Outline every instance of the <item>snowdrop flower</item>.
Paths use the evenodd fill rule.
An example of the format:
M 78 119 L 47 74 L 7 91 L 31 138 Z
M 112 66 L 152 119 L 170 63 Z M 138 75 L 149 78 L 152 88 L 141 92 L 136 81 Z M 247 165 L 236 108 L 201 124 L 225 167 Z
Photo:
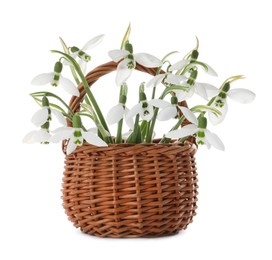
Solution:
M 162 61 L 152 55 L 145 53 L 143 53 L 133 54 L 133 48 L 131 44 L 127 42 L 125 45 L 125 50 L 113 50 L 108 53 L 110 57 L 113 61 L 118 62 L 122 60 L 117 66 L 116 85 L 119 86 L 129 78 L 132 72 L 132 71 L 136 66 L 136 62 L 146 67 L 151 68 L 158 67 L 162 65 Z
M 42 100 L 42 108 L 37 111 L 32 117 L 31 121 L 35 126 L 40 127 L 47 123 L 50 124 L 48 123 L 52 120 L 52 116 L 53 114 L 62 125 L 66 125 L 66 120 L 62 113 L 59 111 L 49 106 L 49 101 L 45 95 Z M 49 124 L 48 127 L 49 129 Z
M 31 83 L 33 85 L 42 86 L 40 85 L 45 85 L 50 83 L 53 87 L 61 86 L 65 91 L 74 96 L 79 96 L 79 92 L 78 90 L 72 81 L 67 78 L 64 78 L 61 74 L 63 68 L 63 64 L 59 61 L 57 62 L 56 62 L 54 67 L 54 71 L 50 73 L 44 73 L 40 74 L 33 79 Z
M 74 58 L 78 57 L 79 59 L 79 64 L 81 69 L 83 73 L 85 73 L 87 64 L 91 59 L 91 56 L 84 51 L 86 51 L 92 49 L 98 45 L 103 40 L 104 36 L 105 35 L 99 35 L 89 40 L 80 50 L 78 47 L 74 46 L 70 48 L 71 54 L 72 57 Z
M 169 71 L 178 71 L 184 69 L 186 65 L 186 71 L 188 71 L 193 68 L 195 67 L 199 68 L 200 67 L 208 74 L 212 76 L 218 76 L 214 69 L 206 63 L 198 61 L 197 60 L 198 56 L 198 52 L 197 50 L 193 50 L 189 60 L 183 60 L 179 61 L 171 66 L 170 65 Z
M 47 131 L 49 130 L 45 129 L 41 128 L 43 129 L 37 130 L 32 131 L 25 136 L 23 140 L 24 143 L 32 144 L 35 143 L 49 143 L 49 138 L 50 140 L 51 134 Z
M 165 135 L 167 136 L 165 137 L 177 139 L 187 137 L 187 136 L 196 135 L 196 140 L 197 144 L 201 145 L 205 144 L 206 145 L 208 149 L 212 146 L 213 146 L 217 149 L 221 150 L 225 150 L 224 144 L 222 142 L 219 137 L 215 134 L 206 129 L 207 125 L 207 119 L 203 116 L 201 116 L 198 120 L 198 125 L 194 124 L 190 124 L 185 126 L 180 129 L 172 131 Z
M 189 90 L 188 91 L 178 90 L 174 90 L 177 96 L 179 101 L 184 101 L 182 100 L 188 99 L 193 96 L 194 93 L 198 94 L 200 96 L 206 100 L 208 100 L 209 97 L 217 95 L 219 92 L 219 91 L 216 87 L 212 85 L 207 83 L 203 83 L 197 82 L 195 81 L 197 77 L 198 73 L 197 69 L 193 69 L 190 74 L 190 78 L 188 78 L 186 83 L 183 84 L 185 85 L 183 86 L 188 87 Z
M 140 93 L 140 102 L 131 108 L 131 110 L 127 113 L 126 118 L 126 120 L 130 120 L 132 118 L 136 115 L 139 114 L 142 119 L 143 120 L 150 121 L 152 118 L 154 114 L 154 111 L 153 106 L 151 101 L 148 101 L 147 102 L 145 93 L 141 92 Z
M 122 95 L 123 96 L 120 96 L 119 104 L 111 108 L 107 115 L 106 119 L 109 124 L 111 125 L 119 122 L 122 118 L 125 119 L 126 122 L 130 129 L 133 129 L 134 125 L 133 126 L 133 121 L 132 117 L 128 119 L 127 116 L 127 115 L 129 112 L 129 110 L 125 105 L 126 96 Z
M 215 115 L 214 113 L 208 112 L 209 118 L 212 124 L 216 125 L 222 122 L 224 119 L 226 115 L 228 110 L 227 97 L 239 103 L 243 104 L 247 104 L 253 102 L 255 95 L 253 92 L 247 89 L 240 88 L 232 89 L 230 91 L 230 84 L 229 82 L 225 83 L 225 84 L 220 92 L 215 98 L 214 102 L 212 103 L 211 107 L 218 109 L 221 113 L 221 115 Z
M 107 146 L 107 142 L 106 144 L 101 138 L 94 134 L 92 130 L 88 131 L 84 131 L 82 128 L 82 124 L 81 121 L 80 116 L 79 116 L 75 114 L 73 117 L 73 127 L 62 127 L 54 131 L 54 135 L 48 140 L 51 142 L 56 143 L 62 141 L 60 140 L 70 139 L 66 151 L 67 155 L 71 154 L 77 147 L 77 146 L 81 146 L 83 145 L 83 141 L 85 140 L 90 144 L 97 146 Z
M 189 121 L 195 124 L 197 124 L 197 120 L 193 113 L 187 108 L 182 106 L 179 106 L 178 104 L 178 100 L 176 96 L 172 96 L 171 99 L 171 103 L 168 102 L 163 100 L 158 99 L 158 100 L 155 99 L 150 101 L 150 103 L 154 106 L 162 109 L 159 113 L 157 117 L 158 120 L 163 121 L 170 120 L 168 119 L 175 118 L 178 114 L 178 110 L 180 109 L 185 118 Z

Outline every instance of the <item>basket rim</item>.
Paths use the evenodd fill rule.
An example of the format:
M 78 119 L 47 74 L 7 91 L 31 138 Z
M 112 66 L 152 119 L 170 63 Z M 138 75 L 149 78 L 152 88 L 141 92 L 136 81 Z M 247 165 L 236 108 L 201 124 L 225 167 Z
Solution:
M 76 148 L 75 152 L 78 152 L 83 150 L 86 148 L 92 148 L 98 150 L 96 151 L 116 150 L 124 148 L 131 148 L 136 147 L 134 148 L 141 147 L 169 147 L 181 147 L 185 149 L 183 150 L 190 150 L 194 151 L 195 154 L 198 149 L 198 146 L 193 142 L 187 140 L 183 142 L 179 142 L 178 140 L 173 140 L 172 142 L 168 143 L 160 143 L 158 142 L 162 139 L 154 139 L 152 143 L 145 143 L 131 144 L 127 143 L 115 144 L 108 144 L 108 146 L 101 147 L 90 144 L 88 142 L 84 141 L 84 143 Z M 66 147 L 69 140 L 66 140 L 66 142 L 63 142 L 62 147 L 63 152 L 66 156 Z

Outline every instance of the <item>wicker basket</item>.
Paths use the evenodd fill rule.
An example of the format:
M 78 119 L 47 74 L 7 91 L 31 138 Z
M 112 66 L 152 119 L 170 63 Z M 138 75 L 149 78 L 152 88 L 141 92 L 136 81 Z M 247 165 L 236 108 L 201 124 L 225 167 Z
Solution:
M 154 237 L 174 234 L 187 227 L 195 215 L 197 196 L 197 175 L 194 155 L 198 149 L 193 142 L 187 141 L 183 144 L 178 143 L 162 144 L 155 143 L 149 144 L 117 144 L 106 147 L 97 147 L 87 144 L 77 148 L 72 154 L 66 156 L 63 183 L 63 206 L 71 222 L 85 233 L 101 237 Z M 87 75 L 86 78 L 90 86 L 102 76 L 116 69 L 116 63 L 110 62 L 98 67 Z M 73 97 L 70 104 L 73 111 L 77 111 L 85 94 L 84 87 L 79 85 L 80 97 Z M 155 75 L 156 70 L 137 65 L 137 69 Z M 64 153 L 67 146 L 64 141 L 63 146 Z

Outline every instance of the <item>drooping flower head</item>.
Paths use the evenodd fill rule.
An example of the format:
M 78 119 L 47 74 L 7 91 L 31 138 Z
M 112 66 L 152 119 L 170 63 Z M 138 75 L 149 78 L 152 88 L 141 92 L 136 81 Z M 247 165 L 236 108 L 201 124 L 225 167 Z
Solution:
M 51 108 L 48 99 L 45 95 L 42 99 L 42 108 L 37 111 L 32 117 L 31 121 L 35 126 L 40 127 L 40 130 L 34 130 L 27 134 L 23 140 L 23 142 L 28 143 L 33 143 L 37 142 L 44 143 L 48 143 L 51 136 L 50 131 L 50 123 L 52 119 L 53 114 L 62 125 L 65 125 L 66 123 L 65 117 L 62 114 L 62 113 L 55 109 Z
M 211 103 L 211 107 L 218 109 L 221 113 L 221 115 L 217 115 L 217 116 L 210 112 L 208 112 L 209 116 L 209 118 L 212 124 L 216 125 L 222 122 L 226 116 L 228 109 L 227 99 L 228 97 L 233 100 L 237 102 L 242 104 L 246 104 L 250 103 L 254 100 L 255 96 L 255 94 L 251 91 L 247 89 L 239 88 L 234 89 L 230 89 L 230 83 L 228 80 L 223 86 L 221 89 L 220 93 L 216 96 L 212 104 Z M 239 77 L 239 79 L 244 77 L 241 76 L 237 76 Z
M 56 143 L 66 139 L 69 139 L 66 152 L 67 154 L 71 154 L 77 147 L 78 146 L 82 146 L 84 140 L 88 142 L 90 144 L 92 144 L 96 146 L 107 146 L 107 145 L 101 138 L 94 134 L 91 130 L 85 132 L 82 128 L 82 124 L 81 119 L 79 115 L 75 114 L 73 117 L 73 127 L 62 127 L 54 131 L 54 135 L 48 140 L 51 142 Z
M 146 53 L 142 53 L 134 54 L 133 52 L 133 48 L 132 44 L 127 41 L 125 45 L 125 49 L 119 49 L 113 50 L 108 53 L 110 57 L 113 61 L 117 62 L 122 61 L 117 65 L 116 85 L 119 86 L 127 80 L 130 76 L 133 70 L 136 66 L 136 62 L 144 66 L 149 68 L 153 68 L 161 66 L 162 64 L 161 60 L 152 55 Z
M 91 56 L 85 51 L 92 49 L 102 42 L 104 35 L 98 35 L 87 42 L 81 49 L 75 46 L 74 46 L 70 48 L 71 56 L 74 58 L 79 58 L 79 64 L 81 69 L 85 74 L 87 62 L 88 63 L 91 59 Z
M 63 66 L 62 62 L 58 61 L 57 61 L 54 66 L 54 71 L 49 73 L 44 73 L 40 74 L 33 79 L 31 83 L 33 85 L 42 86 L 50 83 L 53 87 L 61 86 L 65 91 L 74 96 L 79 96 L 79 92 L 77 88 L 73 82 L 69 79 L 64 77 L 61 75 L 63 67 Z
M 194 135 L 196 137 L 196 141 L 198 145 L 206 145 L 208 149 L 212 146 L 220 150 L 224 150 L 225 149 L 224 145 L 218 136 L 214 133 L 210 132 L 207 128 L 207 121 L 206 117 L 202 116 L 200 116 L 197 121 L 198 123 L 197 125 L 193 123 L 180 128 L 180 129 L 169 132 L 165 137 L 178 139 L 183 138 Z

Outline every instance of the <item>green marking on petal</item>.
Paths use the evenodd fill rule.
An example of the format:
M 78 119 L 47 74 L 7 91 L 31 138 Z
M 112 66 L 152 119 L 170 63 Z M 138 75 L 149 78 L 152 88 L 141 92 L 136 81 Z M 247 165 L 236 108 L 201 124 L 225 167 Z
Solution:
M 74 144 L 79 145 L 83 144 L 82 143 L 79 139 L 75 139 L 77 140 L 74 140 Z
M 198 137 L 200 138 L 204 138 L 205 136 L 205 132 L 203 131 L 199 131 L 197 134 Z
M 53 78 L 53 82 L 54 81 L 58 82 L 60 78 L 60 75 L 57 73 L 55 73 Z M 56 84 L 57 84 L 57 83 L 56 82 Z
M 227 96 L 228 95 L 224 92 L 221 92 L 217 95 L 223 99 L 225 99 Z
M 73 134 L 74 134 L 74 137 L 78 137 L 76 138 L 81 137 L 82 137 L 82 134 L 80 130 L 75 130 Z

